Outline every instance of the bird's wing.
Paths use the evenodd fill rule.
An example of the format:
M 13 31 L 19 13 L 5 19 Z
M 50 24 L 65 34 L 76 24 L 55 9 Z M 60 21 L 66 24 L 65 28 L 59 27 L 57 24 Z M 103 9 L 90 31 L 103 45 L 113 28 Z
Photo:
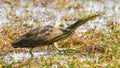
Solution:
M 45 26 L 31 30 L 24 35 L 22 37 L 26 38 L 29 42 L 30 40 L 30 45 L 40 45 L 51 44 L 55 41 L 52 42 L 50 41 L 58 37 L 63 34 L 62 30 L 61 30 L 58 28 L 56 28 L 52 26 Z
M 45 45 L 55 43 L 53 42 L 60 41 L 58 40 L 65 38 L 63 37 L 67 37 L 67 35 L 63 34 L 67 32 L 63 30 L 65 30 L 66 29 L 62 29 L 51 26 L 44 26 L 42 27 L 36 28 L 31 30 L 22 36 L 18 39 L 13 42 L 14 47 L 33 47 Z

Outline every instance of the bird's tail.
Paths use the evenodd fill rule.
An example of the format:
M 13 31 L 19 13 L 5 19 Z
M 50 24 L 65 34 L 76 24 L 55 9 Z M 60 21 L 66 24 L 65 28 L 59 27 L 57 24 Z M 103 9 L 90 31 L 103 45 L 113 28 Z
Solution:
M 81 25 L 85 23 L 91 19 L 95 18 L 101 15 L 100 12 L 99 14 L 95 14 L 91 16 L 86 17 L 88 18 L 83 18 L 79 20 L 75 23 L 74 23 L 66 28 L 69 29 L 75 29 Z

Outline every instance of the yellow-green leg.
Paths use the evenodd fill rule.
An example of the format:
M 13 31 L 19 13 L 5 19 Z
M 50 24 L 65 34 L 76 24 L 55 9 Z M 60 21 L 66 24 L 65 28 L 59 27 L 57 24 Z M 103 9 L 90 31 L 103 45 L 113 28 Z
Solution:
M 59 48 L 57 42 L 54 42 L 54 45 L 55 47 L 59 52 L 69 50 L 80 50 L 81 46 L 82 47 L 86 45 L 82 45 L 78 47 L 74 48 Z
M 57 43 L 55 42 L 54 41 L 54 46 L 59 52 L 64 51 L 60 48 L 59 48 Z
M 30 48 L 29 52 L 31 56 L 31 58 L 32 60 L 34 56 L 32 52 L 33 48 Z

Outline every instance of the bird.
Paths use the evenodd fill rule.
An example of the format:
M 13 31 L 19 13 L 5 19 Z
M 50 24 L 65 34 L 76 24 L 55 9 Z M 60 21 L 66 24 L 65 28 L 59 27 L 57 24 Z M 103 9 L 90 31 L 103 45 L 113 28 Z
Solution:
M 101 15 L 99 12 L 98 14 L 88 15 L 88 17 L 84 17 L 80 19 L 74 23 L 69 26 L 65 28 L 60 28 L 48 25 L 47 26 L 43 26 L 32 29 L 23 35 L 19 38 L 15 40 L 12 42 L 12 46 L 15 48 L 31 48 L 29 51 L 29 52 L 31 55 L 32 56 L 33 56 L 32 51 L 33 48 L 38 47 L 47 46 L 52 44 L 56 45 L 56 41 L 57 42 L 64 39 L 70 37 L 68 36 L 72 36 L 76 29 L 83 24 L 84 24 L 90 20 L 97 17 Z M 56 47 L 58 46 L 54 46 L 58 49 L 60 49 Z

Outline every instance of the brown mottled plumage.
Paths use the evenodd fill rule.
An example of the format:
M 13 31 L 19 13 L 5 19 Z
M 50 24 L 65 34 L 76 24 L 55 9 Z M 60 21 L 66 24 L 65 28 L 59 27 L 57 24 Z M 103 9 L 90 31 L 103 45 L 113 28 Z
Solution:
M 18 39 L 13 42 L 12 45 L 14 48 L 20 48 L 18 47 L 23 48 L 35 48 L 33 47 L 48 45 L 53 44 L 53 43 L 58 41 L 64 38 L 68 38 L 67 37 L 72 35 L 74 32 L 76 28 L 85 23 L 91 19 L 92 19 L 100 15 L 101 14 L 97 14 L 90 16 L 86 18 L 83 18 L 79 20 L 75 23 L 69 26 L 64 29 L 62 28 L 58 28 L 51 26 L 45 26 L 36 28 L 32 30 L 31 30 L 22 36 Z

